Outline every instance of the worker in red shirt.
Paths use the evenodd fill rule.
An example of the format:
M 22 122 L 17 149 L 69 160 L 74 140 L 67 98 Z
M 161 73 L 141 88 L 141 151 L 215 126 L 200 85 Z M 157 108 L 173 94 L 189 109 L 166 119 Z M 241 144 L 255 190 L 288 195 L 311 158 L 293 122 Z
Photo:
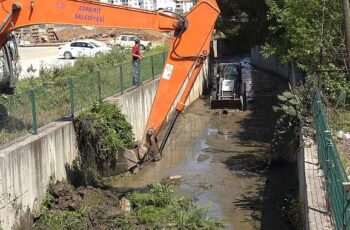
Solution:
M 132 62 L 134 71 L 133 78 L 133 85 L 139 86 L 141 84 L 140 73 L 140 60 L 144 57 L 141 53 L 140 48 L 140 41 L 137 39 L 136 38 L 134 47 L 132 49 Z

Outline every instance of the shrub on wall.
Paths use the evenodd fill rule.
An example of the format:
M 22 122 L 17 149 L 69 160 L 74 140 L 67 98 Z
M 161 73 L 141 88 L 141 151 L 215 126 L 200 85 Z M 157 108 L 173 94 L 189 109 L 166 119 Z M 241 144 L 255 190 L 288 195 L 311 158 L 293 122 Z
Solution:
M 76 161 L 74 167 L 75 172 L 80 171 L 86 183 L 93 182 L 93 184 L 97 184 L 96 179 L 97 175 L 96 171 L 101 172 L 110 168 L 114 168 L 118 155 L 119 148 L 124 148 L 129 149 L 135 147 L 135 140 L 131 124 L 126 119 L 119 109 L 112 105 L 105 103 L 97 103 L 87 110 L 81 113 L 76 119 L 74 123 L 76 133 L 79 152 L 79 157 Z

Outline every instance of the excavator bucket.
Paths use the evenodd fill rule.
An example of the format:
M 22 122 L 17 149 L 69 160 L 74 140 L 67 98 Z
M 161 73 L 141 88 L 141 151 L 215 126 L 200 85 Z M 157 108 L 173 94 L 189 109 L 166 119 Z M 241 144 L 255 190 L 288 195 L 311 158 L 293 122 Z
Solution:
M 111 162 L 105 162 L 103 166 L 103 170 L 99 172 L 104 176 L 111 176 L 118 175 L 127 171 L 129 171 L 134 172 L 139 166 L 138 150 L 137 149 L 133 149 L 129 150 L 121 147 L 118 150 L 118 158 L 115 160 Z
M 137 148 L 133 149 L 127 149 L 120 147 L 118 150 L 118 157 L 117 162 L 111 162 L 110 166 L 108 165 L 104 165 L 104 172 L 104 176 L 108 176 L 117 175 L 127 171 L 129 171 L 135 174 L 143 167 L 143 164 L 149 160 L 155 161 L 159 161 L 161 158 L 161 154 L 159 153 L 159 149 L 158 144 L 155 142 L 150 145 L 145 144 L 141 144 L 141 146 Z

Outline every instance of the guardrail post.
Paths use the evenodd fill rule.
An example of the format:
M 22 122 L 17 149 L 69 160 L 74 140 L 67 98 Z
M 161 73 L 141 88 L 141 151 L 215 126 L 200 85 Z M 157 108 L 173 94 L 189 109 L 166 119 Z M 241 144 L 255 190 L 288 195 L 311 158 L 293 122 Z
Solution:
M 32 88 L 29 92 L 29 96 L 31 105 L 32 115 L 32 134 L 37 134 L 37 120 L 36 107 L 35 94 L 35 90 L 33 89 Z
M 123 66 L 121 65 L 119 65 L 120 77 L 120 93 L 123 94 L 124 89 L 123 74 Z
M 73 78 L 69 78 L 69 82 L 70 94 L 70 106 L 71 118 L 74 118 L 75 105 L 74 102 L 74 82 Z
M 324 157 L 323 161 L 324 160 L 327 167 L 328 168 L 326 169 L 325 169 L 326 167 L 324 167 L 324 170 L 330 171 L 333 164 L 330 154 L 332 148 L 332 146 L 333 148 L 330 134 L 330 130 L 324 130 L 324 136 L 325 146 L 325 155 L 322 157 Z
M 150 57 L 151 61 L 151 66 L 152 74 L 152 78 L 153 80 L 155 76 L 154 69 L 154 64 L 153 55 Z
M 102 100 L 102 88 L 101 73 L 99 69 L 96 74 L 97 74 L 98 88 L 98 99 L 100 103 Z

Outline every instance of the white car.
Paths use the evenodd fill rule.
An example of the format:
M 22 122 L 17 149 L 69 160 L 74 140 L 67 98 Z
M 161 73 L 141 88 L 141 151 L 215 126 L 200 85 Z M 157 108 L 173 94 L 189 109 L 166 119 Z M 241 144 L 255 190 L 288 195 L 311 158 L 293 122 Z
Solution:
M 59 47 L 59 57 L 66 58 L 64 59 L 69 59 L 79 57 L 92 57 L 99 53 L 107 53 L 111 51 L 111 48 L 106 45 L 99 44 L 102 43 L 97 41 L 91 40 L 77 40 L 79 41 L 74 41 L 66 44 Z
M 94 45 L 96 45 L 107 49 L 105 50 L 109 52 L 112 48 L 112 45 L 110 44 L 108 44 L 104 42 L 99 41 L 92 39 L 85 39 L 82 41 L 86 41 L 93 44 Z
M 139 40 L 140 42 L 140 49 L 143 50 L 150 48 L 152 45 L 153 44 L 149 41 L 142 40 L 137 37 L 133 35 L 121 35 L 113 40 L 112 43 L 114 45 L 119 48 L 132 48 L 135 44 L 135 40 Z

